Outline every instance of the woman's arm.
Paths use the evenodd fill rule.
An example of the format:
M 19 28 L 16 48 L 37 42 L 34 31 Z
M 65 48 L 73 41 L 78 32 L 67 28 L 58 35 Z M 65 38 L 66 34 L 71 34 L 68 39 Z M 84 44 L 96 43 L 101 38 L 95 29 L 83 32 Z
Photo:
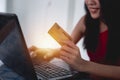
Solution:
M 109 78 L 120 79 L 120 66 L 116 66 L 108 65 L 100 64 L 89 61 L 87 61 L 86 60 L 85 65 L 82 66 L 81 64 L 78 65 L 83 67 L 79 67 L 79 70 L 85 72 L 99 76 Z
M 84 33 L 85 29 L 85 25 L 84 22 L 85 16 L 83 16 L 78 22 L 73 31 L 71 35 L 72 38 L 74 43 L 76 44 L 82 37 Z
M 82 72 L 86 72 L 91 74 L 95 74 L 93 75 L 109 78 L 120 79 L 120 66 L 103 65 L 103 64 L 96 63 L 89 61 L 87 61 L 81 58 L 80 51 L 80 49 L 71 41 L 63 41 L 63 42 L 65 45 L 61 47 L 61 49 L 60 54 L 61 54 L 60 58 L 64 60 L 66 62 L 72 66 L 70 67 L 72 67 L 78 71 Z

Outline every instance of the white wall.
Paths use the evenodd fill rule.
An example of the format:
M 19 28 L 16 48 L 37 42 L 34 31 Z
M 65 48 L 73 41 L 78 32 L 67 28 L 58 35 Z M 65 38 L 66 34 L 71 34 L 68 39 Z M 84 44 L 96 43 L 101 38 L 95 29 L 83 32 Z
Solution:
M 8 1 L 8 12 L 15 12 L 18 16 L 20 20 L 20 21 L 24 34 L 28 47 L 29 46 L 33 44 L 37 44 L 41 43 L 42 44 L 38 46 L 44 45 L 42 46 L 44 46 L 45 40 L 47 43 L 45 36 L 46 38 L 46 34 L 48 30 L 53 24 L 54 22 L 58 22 L 61 26 L 65 28 L 66 26 L 67 21 L 67 17 L 68 1 L 70 0 L 11 0 L 13 1 Z M 54 46 L 52 45 L 48 47 Z M 44 41 L 43 39 L 44 36 Z
M 6 0 L 0 0 L 0 12 L 6 12 Z

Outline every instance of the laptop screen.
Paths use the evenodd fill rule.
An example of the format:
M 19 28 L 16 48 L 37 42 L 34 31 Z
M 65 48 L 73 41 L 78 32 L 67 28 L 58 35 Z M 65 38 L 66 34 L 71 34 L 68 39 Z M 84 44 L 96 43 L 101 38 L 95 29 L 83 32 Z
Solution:
M 33 66 L 32 61 L 31 61 L 29 53 L 25 42 L 24 37 L 22 33 L 18 19 L 16 15 L 15 14 L 5 13 L 0 13 L 0 61 L 1 59 L 3 63 L 14 71 L 20 75 L 26 79 L 24 80 L 37 80 L 37 79 Z

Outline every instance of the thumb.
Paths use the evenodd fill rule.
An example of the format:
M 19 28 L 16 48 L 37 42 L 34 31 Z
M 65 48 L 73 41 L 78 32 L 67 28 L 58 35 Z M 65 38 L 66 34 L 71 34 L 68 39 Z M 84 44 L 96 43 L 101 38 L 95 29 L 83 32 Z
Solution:
M 44 54 L 44 59 L 48 61 L 52 60 L 54 57 L 54 55 L 50 53 L 49 53 L 45 55 Z

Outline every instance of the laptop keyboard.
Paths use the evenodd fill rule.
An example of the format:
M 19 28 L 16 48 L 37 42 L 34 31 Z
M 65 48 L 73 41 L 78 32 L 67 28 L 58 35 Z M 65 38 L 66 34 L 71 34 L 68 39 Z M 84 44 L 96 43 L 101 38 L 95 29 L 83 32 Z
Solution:
M 44 78 L 51 78 L 58 77 L 68 75 L 72 74 L 71 73 L 71 72 L 61 67 L 55 65 L 51 63 L 45 62 L 43 62 L 39 64 L 35 64 L 35 68 L 37 75 L 38 75 Z M 43 75 L 44 75 L 44 76 L 43 77 Z

